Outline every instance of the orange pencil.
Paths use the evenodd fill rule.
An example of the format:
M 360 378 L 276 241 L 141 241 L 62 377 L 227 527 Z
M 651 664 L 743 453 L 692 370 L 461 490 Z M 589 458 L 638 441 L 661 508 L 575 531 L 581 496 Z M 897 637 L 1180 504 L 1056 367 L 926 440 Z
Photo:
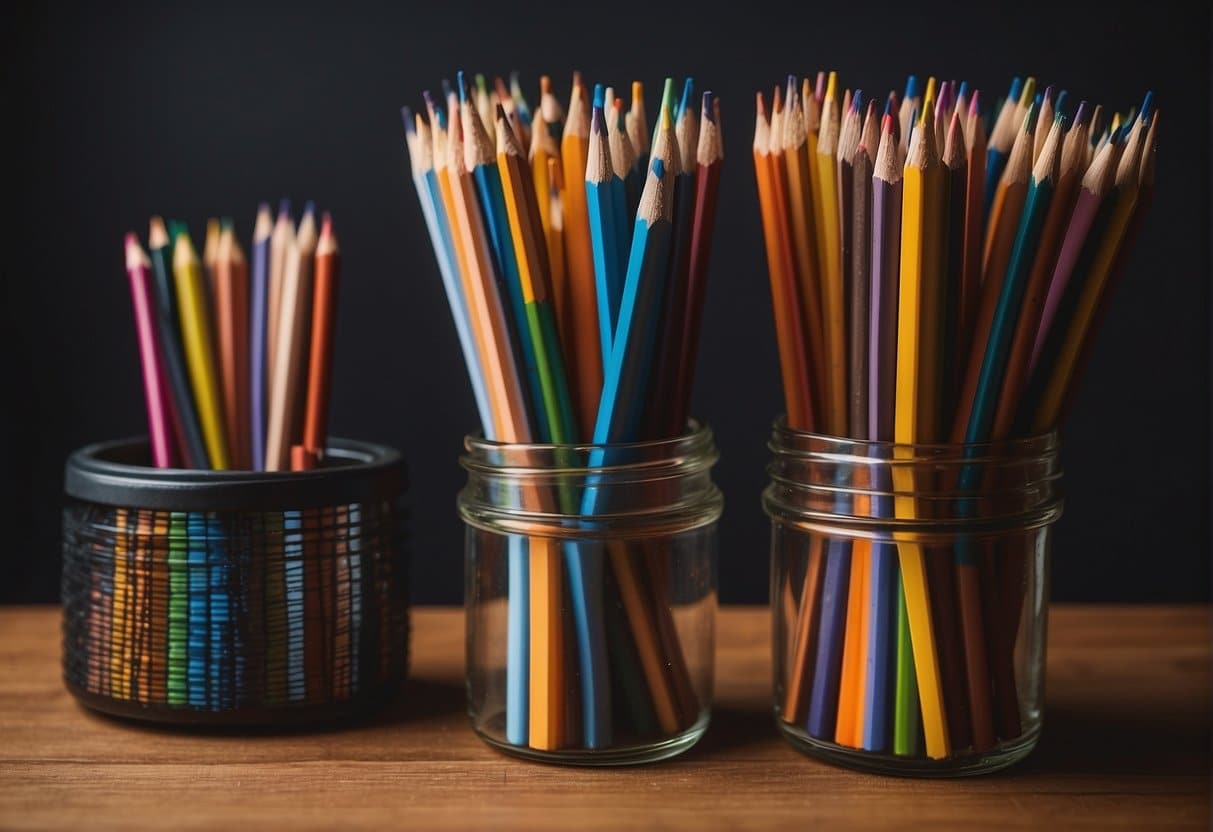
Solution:
M 332 363 L 337 294 L 340 266 L 338 241 L 332 226 L 331 216 L 325 212 L 316 251 L 313 290 L 312 323 L 303 437 L 302 445 L 292 450 L 302 464 L 293 468 L 305 470 L 313 468 L 323 459 L 327 435 L 327 422 L 331 392 Z
M 575 368 L 576 381 L 573 387 L 581 437 L 588 438 L 593 433 L 603 382 L 603 366 L 598 326 L 597 298 L 585 182 L 589 143 L 589 105 L 578 76 L 574 81 L 561 146 L 563 185 L 561 192 L 567 276 L 567 297 L 571 343 L 566 344 L 566 353 L 571 349 L 566 366 Z

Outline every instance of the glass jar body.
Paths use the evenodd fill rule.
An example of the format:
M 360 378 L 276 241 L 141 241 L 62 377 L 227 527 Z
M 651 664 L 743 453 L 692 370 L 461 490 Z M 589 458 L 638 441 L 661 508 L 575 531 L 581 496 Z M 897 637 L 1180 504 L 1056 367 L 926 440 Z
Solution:
M 716 527 L 722 500 L 709 475 L 716 456 L 710 432 L 700 428 L 679 439 L 622 446 L 583 447 L 506 445 L 469 438 L 463 463 L 470 477 L 458 503 L 466 525 L 465 548 L 468 707 L 473 726 L 483 740 L 509 753 L 549 762 L 602 765 L 648 762 L 672 756 L 694 745 L 707 727 L 713 680 L 716 600 Z
M 933 776 L 975 774 L 998 770 L 1028 755 L 1037 742 L 1041 728 L 1051 533 L 1061 510 L 1056 436 L 979 446 L 911 446 L 834 438 L 792 431 L 779 424 L 772 435 L 771 480 L 763 501 L 772 520 L 771 559 L 776 723 L 789 741 L 809 754 L 847 766 L 886 773 Z

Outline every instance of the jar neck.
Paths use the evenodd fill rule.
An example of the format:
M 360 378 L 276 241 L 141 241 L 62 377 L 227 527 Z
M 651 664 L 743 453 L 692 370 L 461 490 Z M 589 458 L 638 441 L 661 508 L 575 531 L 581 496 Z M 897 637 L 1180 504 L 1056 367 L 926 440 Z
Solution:
M 764 507 L 773 518 L 792 523 L 914 527 L 915 531 L 969 532 L 980 526 L 1001 529 L 1029 527 L 1055 521 L 1061 510 L 1059 442 L 1055 432 L 1036 437 L 988 443 L 956 444 L 909 444 L 850 439 L 793 430 L 781 419 L 775 423 L 768 446 L 773 455 L 767 469 L 772 481 L 764 494 Z
M 688 433 L 672 439 L 612 445 L 510 444 L 469 436 L 465 440 L 465 453 L 459 461 L 468 473 L 468 482 L 459 496 L 460 513 L 470 524 L 500 532 L 562 536 L 643 536 L 680 531 L 715 521 L 721 512 L 721 497 L 709 474 L 718 457 L 712 433 L 706 426 L 691 422 Z

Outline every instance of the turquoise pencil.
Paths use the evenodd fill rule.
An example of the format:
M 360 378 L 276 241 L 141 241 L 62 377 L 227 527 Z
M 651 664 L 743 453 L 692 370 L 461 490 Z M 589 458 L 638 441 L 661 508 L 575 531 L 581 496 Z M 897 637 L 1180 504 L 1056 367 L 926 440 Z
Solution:
M 595 87 L 585 181 L 594 265 L 600 341 L 603 356 L 610 355 L 622 297 L 624 264 L 620 260 L 621 249 L 618 242 L 622 229 L 618 224 L 618 202 L 627 197 L 616 190 L 616 182 L 622 190 L 623 182 L 614 173 L 603 103 L 603 87 L 599 85 Z

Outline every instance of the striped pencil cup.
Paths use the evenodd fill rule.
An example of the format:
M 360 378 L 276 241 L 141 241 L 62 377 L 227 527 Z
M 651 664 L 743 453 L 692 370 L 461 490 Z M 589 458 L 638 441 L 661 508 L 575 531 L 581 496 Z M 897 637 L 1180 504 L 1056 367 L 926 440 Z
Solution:
M 66 687 L 85 706 L 117 716 L 177 725 L 264 726 L 321 723 L 362 715 L 391 696 L 405 678 L 408 636 L 403 463 L 397 451 L 366 443 L 332 439 L 322 467 L 305 473 L 153 469 L 146 440 L 122 440 L 92 445 L 75 452 L 66 464 L 63 524 L 63 670 Z
M 711 432 L 699 426 L 681 438 L 612 446 L 516 445 L 468 437 L 462 462 L 469 476 L 458 502 L 466 527 L 467 681 L 471 721 L 481 738 L 500 750 L 533 760 L 580 765 L 615 765 L 650 762 L 677 755 L 694 745 L 706 730 L 713 685 L 717 526 L 723 501 L 709 474 L 717 456 Z
M 908 445 L 838 438 L 791 430 L 780 420 L 769 444 L 773 456 L 764 504 L 771 521 L 776 723 L 787 739 L 810 755 L 855 768 L 902 775 L 947 776 L 987 773 L 1013 764 L 1034 749 L 1041 727 L 1051 528 L 1062 512 L 1057 435 L 977 445 Z

